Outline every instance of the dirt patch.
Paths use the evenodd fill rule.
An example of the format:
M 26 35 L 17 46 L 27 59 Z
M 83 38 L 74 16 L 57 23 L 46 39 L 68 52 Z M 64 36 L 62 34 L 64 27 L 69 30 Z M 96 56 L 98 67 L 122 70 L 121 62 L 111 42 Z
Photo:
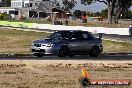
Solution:
M 81 75 L 81 68 L 83 65 L 88 72 L 89 72 L 91 80 L 92 79 L 132 79 L 132 62 L 114 62 L 116 63 L 110 62 L 99 62 L 81 61 L 74 61 L 52 60 L 48 61 L 48 60 L 29 61 L 25 60 L 17 61 L 18 60 L 12 61 L 7 61 L 3 60 L 5 61 L 0 61 L 0 88 L 82 88 L 79 83 L 79 79 Z M 130 88 L 132 87 L 131 85 L 129 86 L 93 86 L 89 88 Z

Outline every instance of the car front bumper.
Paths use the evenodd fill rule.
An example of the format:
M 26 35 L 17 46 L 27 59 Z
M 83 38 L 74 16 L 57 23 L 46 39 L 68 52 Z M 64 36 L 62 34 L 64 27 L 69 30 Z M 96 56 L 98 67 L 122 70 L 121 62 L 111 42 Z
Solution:
M 52 54 L 57 55 L 59 50 L 60 49 L 58 49 L 54 47 L 31 47 L 31 50 L 32 54 L 39 54 L 48 55 Z

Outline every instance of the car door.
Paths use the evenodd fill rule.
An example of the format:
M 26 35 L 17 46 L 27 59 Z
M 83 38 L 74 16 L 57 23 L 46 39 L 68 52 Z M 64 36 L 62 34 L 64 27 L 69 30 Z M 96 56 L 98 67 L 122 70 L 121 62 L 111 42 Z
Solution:
M 83 47 L 82 48 L 82 53 L 86 53 L 90 51 L 92 47 L 93 43 L 92 36 L 89 36 L 91 35 L 87 32 L 82 32 L 82 41 L 81 42 Z
M 82 41 L 81 36 L 82 38 L 81 33 L 82 32 L 76 32 L 71 36 L 69 44 L 69 49 L 71 53 L 81 53 L 82 51 L 82 46 L 81 39 Z

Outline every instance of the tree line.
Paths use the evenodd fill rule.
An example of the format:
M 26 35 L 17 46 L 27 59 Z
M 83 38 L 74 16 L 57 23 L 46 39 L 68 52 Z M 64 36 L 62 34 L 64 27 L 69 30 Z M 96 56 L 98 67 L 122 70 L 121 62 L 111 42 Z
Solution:
M 86 16 L 91 17 L 100 17 L 100 16 L 106 19 L 108 18 L 108 9 L 104 9 L 106 10 L 102 10 L 101 12 L 90 12 L 86 11 L 76 10 L 73 12 L 73 16 L 76 18 L 80 19 L 82 14 L 82 13 L 86 13 Z M 128 10 L 125 11 L 121 13 L 120 17 L 118 18 L 121 19 L 132 19 L 132 11 L 128 9 Z
M 127 14 L 128 14 L 132 13 L 127 9 L 131 8 L 129 7 L 132 6 L 132 0 L 80 0 L 80 2 L 84 5 L 89 5 L 93 3 L 98 2 L 103 3 L 107 5 L 107 12 L 108 10 L 107 15 L 108 19 L 108 23 L 112 24 L 113 23 L 118 23 L 118 19 L 119 19 L 122 13 L 124 17 L 125 16 L 130 17 L 126 15 Z M 57 0 L 53 0 L 54 6 L 65 11 L 69 11 L 74 8 L 77 3 L 76 0 L 62 0 L 62 5 L 63 3 L 62 8 L 60 5 L 58 1 Z M 0 4 L 1 7 L 8 7 L 8 6 L 10 7 L 11 0 L 2 0 L 2 2 Z M 125 14 L 123 13 L 127 13 Z

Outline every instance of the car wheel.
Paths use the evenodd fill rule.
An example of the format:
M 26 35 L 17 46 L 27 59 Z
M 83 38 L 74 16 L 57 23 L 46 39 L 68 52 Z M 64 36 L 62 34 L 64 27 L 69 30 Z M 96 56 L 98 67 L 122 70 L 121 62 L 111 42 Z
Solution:
M 35 56 L 40 57 L 44 56 L 41 54 L 35 54 Z
M 132 32 L 130 30 L 129 34 L 132 36 Z
M 61 47 L 59 51 L 58 57 L 66 57 L 64 56 L 68 55 L 68 48 L 64 46 L 65 47 Z
M 69 57 L 74 57 L 76 55 L 72 54 L 68 54 Z
M 96 46 L 94 46 L 90 52 L 89 56 L 92 57 L 97 57 L 99 54 L 99 48 Z

